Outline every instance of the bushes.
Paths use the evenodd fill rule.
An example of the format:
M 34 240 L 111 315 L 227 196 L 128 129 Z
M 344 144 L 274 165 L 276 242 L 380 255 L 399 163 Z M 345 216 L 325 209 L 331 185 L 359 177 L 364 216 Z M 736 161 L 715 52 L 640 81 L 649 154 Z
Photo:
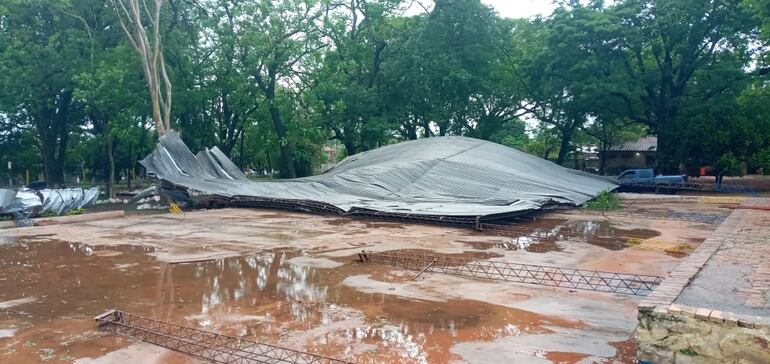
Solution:
M 753 161 L 755 167 L 759 169 L 761 168 L 763 172 L 763 175 L 770 175 L 770 148 L 767 148 L 760 151 L 754 156 Z
M 618 198 L 615 194 L 608 190 L 602 192 L 593 199 L 585 203 L 583 207 L 590 210 L 594 210 L 609 211 L 621 209 L 622 207 Z

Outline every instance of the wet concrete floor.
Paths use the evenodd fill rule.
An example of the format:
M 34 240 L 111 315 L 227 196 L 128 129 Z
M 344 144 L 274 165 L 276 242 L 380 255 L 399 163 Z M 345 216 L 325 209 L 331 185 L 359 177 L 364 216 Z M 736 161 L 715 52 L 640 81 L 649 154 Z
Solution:
M 102 362 L 189 362 L 187 357 L 137 344 L 96 330 L 91 318 L 109 307 L 222 333 L 365 363 L 402 362 L 410 363 L 485 362 L 633 362 L 635 346 L 631 337 L 635 323 L 635 298 L 465 279 L 432 274 L 412 282 L 413 273 L 382 266 L 353 264 L 352 257 L 363 246 L 383 250 L 419 249 L 431 252 L 524 262 L 564 262 L 564 266 L 589 267 L 608 265 L 593 261 L 602 257 L 624 257 L 636 259 L 628 270 L 653 262 L 658 266 L 639 273 L 661 272 L 673 267 L 678 259 L 660 250 L 645 249 L 638 242 L 660 234 L 654 230 L 604 221 L 544 219 L 524 226 L 521 234 L 500 234 L 448 228 L 380 222 L 352 221 L 271 211 L 221 210 L 233 230 L 253 232 L 244 239 L 223 235 L 222 247 L 209 241 L 213 230 L 210 213 L 190 213 L 186 225 L 170 234 L 158 228 L 152 233 L 137 231 L 133 227 L 158 223 L 158 217 L 134 217 L 112 221 L 9 232 L 0 242 L 0 362 L 71 362 L 93 357 Z M 195 257 L 190 263 L 172 264 L 178 255 Z M 283 226 L 268 229 L 270 219 L 281 221 Z M 308 231 L 285 228 L 309 223 Z M 201 249 L 213 259 L 199 261 Z M 259 235 L 263 240 L 254 242 L 247 238 Z M 693 236 L 690 231 L 681 233 L 683 239 Z

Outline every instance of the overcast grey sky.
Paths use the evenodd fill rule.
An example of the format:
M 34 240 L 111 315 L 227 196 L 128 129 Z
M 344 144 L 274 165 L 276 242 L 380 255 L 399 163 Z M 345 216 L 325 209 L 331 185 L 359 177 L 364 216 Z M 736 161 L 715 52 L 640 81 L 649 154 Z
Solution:
M 482 2 L 495 8 L 499 13 L 503 17 L 515 18 L 532 17 L 537 15 L 541 15 L 545 16 L 550 14 L 555 7 L 552 3 L 552 0 L 482 0 Z
M 545 16 L 550 15 L 555 7 L 552 0 L 480 0 L 484 3 L 496 9 L 500 16 L 511 18 L 530 18 L 539 15 Z M 406 11 L 406 15 L 413 15 L 424 12 L 424 7 L 420 6 L 416 3 L 412 3 L 412 6 Z M 422 4 L 428 8 L 432 8 L 432 1 L 428 0 L 417 0 Z

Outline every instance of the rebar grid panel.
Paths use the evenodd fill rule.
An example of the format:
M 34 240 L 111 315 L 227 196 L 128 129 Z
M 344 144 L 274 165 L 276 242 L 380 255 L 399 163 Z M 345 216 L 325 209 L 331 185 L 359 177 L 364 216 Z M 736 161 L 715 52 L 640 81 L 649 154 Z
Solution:
M 386 265 L 412 270 L 447 274 L 520 283 L 613 293 L 642 296 L 649 294 L 663 279 L 663 277 L 591 270 L 587 270 L 505 262 L 471 260 L 462 258 L 434 256 L 415 254 L 393 253 L 381 253 L 361 252 L 358 257 L 362 262 Z
M 216 363 L 249 364 L 259 364 L 263 363 L 276 364 L 280 363 L 295 364 L 341 364 L 350 362 L 285 348 L 205 331 L 181 325 L 144 317 L 112 309 L 96 317 L 99 327 L 135 339 Z

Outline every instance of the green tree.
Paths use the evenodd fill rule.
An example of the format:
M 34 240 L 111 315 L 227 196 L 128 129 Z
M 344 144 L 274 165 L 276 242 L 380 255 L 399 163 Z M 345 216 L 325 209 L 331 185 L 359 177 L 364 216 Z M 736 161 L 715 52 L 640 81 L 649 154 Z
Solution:
M 676 150 L 681 138 L 678 132 L 681 128 L 680 119 L 685 96 L 693 84 L 693 77 L 701 70 L 716 66 L 721 60 L 733 58 L 721 55 L 742 55 L 748 44 L 748 35 L 755 29 L 753 20 L 740 0 L 707 0 L 694 2 L 673 0 L 626 0 L 610 7 L 606 10 L 612 17 L 614 24 L 625 25 L 616 27 L 617 33 L 604 39 L 603 44 L 616 50 L 617 61 L 623 66 L 628 86 L 626 90 L 614 90 L 611 95 L 624 101 L 627 113 L 631 119 L 647 125 L 658 135 L 658 164 L 662 171 L 676 171 L 679 162 Z
M 337 10 L 324 16 L 320 31 L 331 43 L 334 48 L 325 54 L 323 66 L 315 76 L 316 84 L 314 91 L 322 103 L 321 111 L 318 116 L 320 124 L 331 132 L 332 138 L 337 140 L 345 146 L 347 154 L 352 155 L 360 151 L 375 148 L 389 141 L 389 131 L 392 127 L 388 119 L 383 97 L 383 88 L 388 86 L 384 81 L 382 70 L 383 63 L 388 62 L 393 25 L 390 19 L 401 4 L 401 0 L 378 0 L 372 1 L 354 0 L 347 3 L 341 3 Z
M 0 86 L 4 90 L 0 95 L 0 111 L 5 114 L 15 130 L 23 131 L 34 130 L 37 144 L 42 155 L 45 179 L 53 186 L 64 184 L 64 164 L 66 160 L 68 140 L 75 126 L 83 123 L 83 106 L 74 99 L 75 85 L 74 76 L 80 73 L 90 62 L 90 42 L 88 33 L 79 20 L 66 14 L 70 4 L 64 1 L 52 0 L 34 0 L 30 1 L 8 1 L 4 3 L 5 12 L 0 23 Z
M 289 132 L 290 128 L 286 114 L 291 113 L 291 109 L 280 107 L 292 105 L 300 100 L 299 96 L 306 90 L 306 75 L 318 66 L 320 59 L 320 50 L 328 45 L 321 40 L 316 24 L 329 8 L 318 0 L 286 0 L 274 1 L 260 0 L 248 4 L 238 19 L 238 27 L 243 29 L 243 40 L 248 43 L 243 49 L 243 62 L 250 65 L 248 74 L 263 95 L 280 146 L 281 164 L 281 175 L 288 178 L 297 177 L 295 162 L 295 142 Z
M 110 0 L 116 12 L 121 27 L 128 41 L 137 53 L 150 97 L 150 103 L 152 107 L 152 117 L 158 134 L 163 135 L 171 129 L 172 85 L 166 69 L 166 64 L 162 39 L 161 12 L 164 1 L 160 0 L 141 1 L 137 0 Z

